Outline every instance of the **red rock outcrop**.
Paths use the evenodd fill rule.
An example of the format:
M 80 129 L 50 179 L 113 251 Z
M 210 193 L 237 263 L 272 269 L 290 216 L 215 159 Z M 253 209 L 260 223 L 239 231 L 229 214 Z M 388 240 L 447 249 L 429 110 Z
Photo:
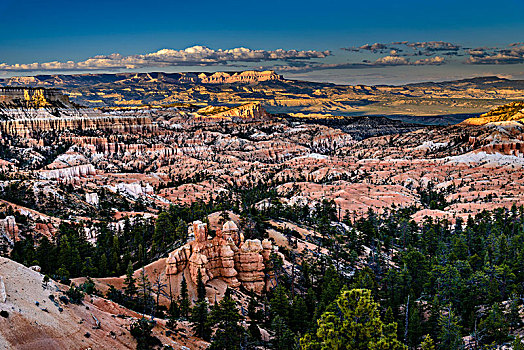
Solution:
M 0 233 L 7 238 L 8 238 L 9 241 L 14 242 L 19 240 L 19 229 L 15 220 L 15 216 L 8 216 L 4 219 L 0 219 Z
M 69 98 L 56 89 L 35 88 L 23 87 L 0 87 L 0 103 L 26 103 L 38 106 L 43 106 L 51 104 L 54 102 L 59 102 L 63 104 L 70 105 Z
M 175 275 L 181 273 L 187 268 L 191 279 L 195 284 L 200 270 L 204 284 L 216 278 L 223 280 L 232 288 L 236 288 L 242 285 L 247 289 L 260 294 L 266 289 L 267 280 L 264 271 L 268 264 L 272 248 L 270 240 L 244 240 L 236 225 L 233 221 L 226 222 L 214 238 L 209 238 L 206 224 L 196 220 L 189 229 L 190 236 L 194 235 L 195 239 L 170 254 L 167 260 L 166 275 Z
M 124 117 L 102 116 L 93 117 L 87 116 L 88 117 L 68 118 L 29 118 L 13 120 L 0 121 L 0 133 L 26 137 L 30 136 L 32 131 L 47 130 L 54 130 L 59 131 L 68 130 L 106 130 L 116 132 L 134 133 L 144 131 L 154 131 L 155 127 L 153 126 L 150 118 L 144 117 Z
M 245 71 L 241 72 L 236 72 L 232 73 L 224 72 L 217 72 L 210 75 L 205 73 L 198 74 L 201 83 L 208 84 L 219 84 L 242 83 L 254 83 L 262 81 L 277 80 L 283 80 L 282 75 L 277 74 L 273 71 Z

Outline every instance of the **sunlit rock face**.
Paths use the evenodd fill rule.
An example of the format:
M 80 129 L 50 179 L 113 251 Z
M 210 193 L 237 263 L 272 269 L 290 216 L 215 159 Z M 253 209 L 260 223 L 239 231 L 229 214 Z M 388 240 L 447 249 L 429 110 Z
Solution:
M 208 236 L 207 225 L 197 220 L 189 228 L 190 237 L 194 236 L 194 240 L 174 251 L 170 254 L 167 260 L 166 274 L 171 275 L 182 273 L 187 268 L 192 281 L 196 284 L 199 270 L 205 283 L 216 278 L 223 280 L 232 288 L 236 288 L 241 285 L 248 290 L 253 291 L 259 294 L 266 290 L 268 281 L 264 272 L 269 263 L 270 255 L 273 248 L 269 240 L 245 240 L 234 221 L 227 221 L 212 239 Z
M 211 74 L 202 73 L 198 75 L 201 83 L 208 84 L 221 84 L 244 83 L 254 83 L 264 81 L 277 80 L 283 80 L 282 76 L 277 74 L 273 71 L 245 71 L 241 72 L 230 73 L 226 72 L 218 72 Z
M 28 137 L 35 133 L 43 131 L 86 130 L 103 130 L 121 133 L 133 133 L 145 131 L 155 131 L 150 118 L 139 115 L 127 116 L 107 114 L 95 109 L 78 107 L 70 103 L 68 96 L 64 95 L 57 89 L 9 87 L 0 87 L 0 132 L 3 134 Z
M 0 87 L 0 103 L 7 105 L 21 105 L 19 104 L 31 105 L 35 107 L 41 107 L 50 106 L 56 104 L 67 105 L 71 105 L 68 97 L 64 95 L 57 89 L 34 88 L 20 87 Z
M 4 219 L 0 219 L 0 236 L 2 236 L 5 238 L 10 242 L 14 242 L 18 240 L 19 238 L 18 233 L 19 235 L 19 229 L 18 227 L 14 216 L 8 216 Z

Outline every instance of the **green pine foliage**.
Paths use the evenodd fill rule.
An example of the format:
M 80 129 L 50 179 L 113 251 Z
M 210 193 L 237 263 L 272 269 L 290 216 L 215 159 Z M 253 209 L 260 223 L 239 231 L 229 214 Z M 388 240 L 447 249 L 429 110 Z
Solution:
M 345 349 L 349 350 L 354 349 L 407 349 L 407 347 L 399 342 L 396 337 L 396 324 L 386 325 L 381 319 L 379 309 L 379 304 L 374 301 L 369 290 L 361 289 L 354 289 L 350 291 L 347 290 L 342 292 L 335 302 L 338 308 L 336 312 L 330 311 L 324 312 L 318 322 L 318 328 L 316 332 L 305 335 L 300 341 L 302 349 Z
M 186 279 L 184 274 L 182 278 L 180 290 L 179 307 L 181 316 L 185 317 L 186 318 L 189 316 L 191 305 L 189 298 L 187 283 Z
M 236 305 L 236 303 L 231 297 L 226 295 L 217 305 L 213 307 L 210 317 L 210 322 L 216 329 L 211 340 L 210 350 L 234 350 L 241 349 L 241 344 L 244 338 L 244 329 L 241 324 L 242 317 Z

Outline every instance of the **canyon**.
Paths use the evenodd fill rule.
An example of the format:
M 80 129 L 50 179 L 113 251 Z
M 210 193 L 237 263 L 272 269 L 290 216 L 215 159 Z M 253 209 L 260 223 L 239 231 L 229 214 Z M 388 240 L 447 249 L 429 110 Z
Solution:
M 266 111 L 275 114 L 284 113 L 298 117 L 319 115 L 324 116 L 384 116 L 406 121 L 441 125 L 454 124 L 487 111 L 499 105 L 524 98 L 524 81 L 506 79 L 493 76 L 435 83 L 422 83 L 399 86 L 375 86 L 355 85 L 349 86 L 293 80 L 288 80 L 271 71 L 246 71 L 241 72 L 193 73 L 136 73 L 57 75 L 46 75 L 27 77 L 13 77 L 0 80 L 0 86 L 11 87 L 40 87 L 61 89 L 73 102 L 86 106 L 98 107 L 165 106 L 170 104 L 231 105 L 259 102 Z
M 189 104 L 171 105 L 164 107 L 145 107 L 100 109 L 73 105 L 55 90 L 36 88 L 4 88 L 4 100 L 0 128 L 3 138 L 0 145 L 4 150 L 4 172 L 14 174 L 30 173 L 36 179 L 15 180 L 28 190 L 54 193 L 64 182 L 74 190 L 86 189 L 91 193 L 89 202 L 84 195 L 74 201 L 79 209 L 99 204 L 92 196 L 99 196 L 102 187 L 129 201 L 141 200 L 155 207 L 176 204 L 186 205 L 198 200 L 207 200 L 231 192 L 230 186 L 245 186 L 256 183 L 267 183 L 275 186 L 284 203 L 304 202 L 312 208 L 323 198 L 333 199 L 343 213 L 365 213 L 369 208 L 380 210 L 391 205 L 416 205 L 419 201 L 418 191 L 429 186 L 445 194 L 449 206 L 433 215 L 450 219 L 472 215 L 484 208 L 522 203 L 522 194 L 519 190 L 523 143 L 520 124 L 521 104 L 513 103 L 455 126 L 425 126 L 397 121 L 383 117 L 351 117 L 316 115 L 271 114 L 258 102 L 243 103 L 228 107 L 221 105 L 193 106 Z M 468 193 L 473 186 L 483 194 L 491 193 L 493 197 L 488 204 Z M 46 206 L 44 201 L 19 203 L 37 211 Z M 281 82 L 282 78 L 263 71 L 262 78 Z M 499 110 L 510 110 L 512 115 L 503 115 Z M 49 108 L 58 107 L 62 108 L 49 113 Z M 242 76 L 253 77 L 252 72 Z
M 133 228 L 145 226 L 152 237 L 176 235 L 176 241 L 156 250 L 153 244 L 126 252 L 132 275 L 137 281 L 146 277 L 160 287 L 150 295 L 164 309 L 182 297 L 181 282 L 187 283 L 190 304 L 197 303 L 199 282 L 204 284 L 206 302 L 214 306 L 232 292 L 235 300 L 246 309 L 250 298 L 263 298 L 279 284 L 278 278 L 295 282 L 301 262 L 331 259 L 344 276 L 351 276 L 372 257 L 374 247 L 366 246 L 351 266 L 333 247 L 327 247 L 320 227 L 289 218 L 304 211 L 316 215 L 330 202 L 335 210 L 328 225 L 334 232 L 348 232 L 347 222 L 397 210 L 409 210 L 409 226 L 430 220 L 456 226 L 487 210 L 524 206 L 524 143 L 522 117 L 524 90 L 522 82 L 493 77 L 454 82 L 392 86 L 346 86 L 290 81 L 272 72 L 246 72 L 226 73 L 135 73 L 7 78 L 0 89 L 0 252 L 14 257 L 24 243 L 46 240 L 60 244 L 67 227 L 78 227 L 93 250 L 109 232 L 115 232 L 114 247 L 140 238 Z M 107 345 L 119 349 L 133 343 L 127 329 L 138 314 L 101 296 L 125 290 L 126 278 L 120 265 L 116 273 L 86 278 L 93 270 L 72 279 L 78 286 L 92 280 L 100 296 L 84 298 L 85 305 L 115 334 Z M 43 316 L 24 293 L 21 301 L 9 293 L 7 305 L 26 310 L 26 314 L 8 319 L 19 329 L 28 322 L 86 319 L 91 315 L 76 305 Z M 41 275 L 7 259 L 0 261 L 0 274 L 6 278 L 7 288 L 31 288 L 41 300 L 49 297 L 52 289 L 41 287 Z M 168 336 L 165 319 L 158 322 L 152 331 L 163 343 L 172 343 L 176 336 Z M 177 336 L 176 343 L 205 348 L 208 343 L 192 336 Z M 30 337 L 37 344 L 46 344 L 43 338 L 57 336 L 56 326 Z M 181 219 L 160 229 L 155 226 L 166 214 Z M 108 335 L 92 330 L 93 339 L 73 338 L 88 345 Z M 13 331 L 0 338 L 1 345 L 19 341 Z M 67 288 L 59 283 L 50 282 L 57 297 Z M 28 281 L 13 281 L 9 268 L 26 277 Z M 175 324 L 189 334 L 187 321 L 177 320 Z M 450 116 L 461 122 L 447 126 Z M 271 217 L 271 212 L 285 213 L 289 216 Z M 86 333 L 85 325 L 76 327 Z M 141 254 L 148 254 L 146 264 Z M 426 123 L 428 117 L 438 121 Z

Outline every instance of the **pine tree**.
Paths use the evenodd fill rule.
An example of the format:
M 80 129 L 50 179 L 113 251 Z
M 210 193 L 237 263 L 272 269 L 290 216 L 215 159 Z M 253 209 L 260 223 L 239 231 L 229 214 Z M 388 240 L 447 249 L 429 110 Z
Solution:
M 510 308 L 509 312 L 507 316 L 509 326 L 514 330 L 518 328 L 522 325 L 522 321 L 520 315 L 520 311 L 518 303 L 518 299 L 514 295 L 510 303 Z
M 427 324 L 426 332 L 427 332 L 434 337 L 438 337 L 439 321 L 441 314 L 441 309 L 440 302 L 437 296 L 435 295 L 432 302 L 431 302 L 429 314 L 429 318 Z
M 289 301 L 286 293 L 284 288 L 281 283 L 274 291 L 274 295 L 270 300 L 270 307 L 271 313 L 273 317 L 280 316 L 283 320 L 287 322 L 289 315 Z
M 99 263 L 98 271 L 101 277 L 102 276 L 107 276 L 107 272 L 108 266 L 107 268 L 108 263 L 107 262 L 107 258 L 105 254 L 102 254 L 100 258 Z
M 206 288 L 204 283 L 203 283 L 201 270 L 199 268 L 197 276 L 197 293 L 198 301 L 202 301 L 206 299 Z
M 180 317 L 180 310 L 178 305 L 176 302 L 172 302 L 169 307 L 168 312 L 170 318 L 176 319 Z
M 155 223 L 155 227 L 153 235 L 153 242 L 156 247 L 156 252 L 161 251 L 164 249 L 175 240 L 176 233 L 176 229 L 172 222 L 171 223 L 171 218 L 168 212 L 162 211 L 158 216 Z
M 177 324 L 176 320 L 180 317 L 180 311 L 177 303 L 173 301 L 172 303 L 171 301 L 168 311 L 168 320 L 166 324 L 168 328 L 173 329 L 175 329 Z
M 218 223 L 221 224 L 221 225 L 230 220 L 230 216 L 228 212 L 224 210 L 220 213 L 220 214 Z
M 111 262 L 110 260 L 111 266 L 111 270 L 117 275 L 121 272 L 117 270 L 120 262 L 120 257 L 121 253 L 120 250 L 120 246 L 118 238 L 118 236 L 114 235 L 112 239 L 111 254 Z
M 260 341 L 262 339 L 262 335 L 260 329 L 257 324 L 254 320 L 249 321 L 248 330 L 249 335 L 253 341 L 254 340 L 256 342 Z
M 152 304 L 154 303 L 151 297 L 151 284 L 146 275 L 143 267 L 141 270 L 138 292 L 139 290 L 139 299 L 138 299 L 141 304 L 143 308 L 144 315 L 148 310 L 152 310 L 153 306 Z
M 242 316 L 241 316 L 234 300 L 229 296 L 225 296 L 212 310 L 210 317 L 212 324 L 217 327 L 209 350 L 235 350 L 240 349 L 244 330 L 240 323 Z
M 508 338 L 509 331 L 509 327 L 501 310 L 497 302 L 492 307 L 488 315 L 485 319 L 481 321 L 479 325 L 480 331 L 484 336 L 482 340 L 483 343 L 488 344 L 493 343 L 491 342 L 501 343 Z
M 191 317 L 190 319 L 192 323 L 192 328 L 195 333 L 195 336 L 199 337 L 207 341 L 209 341 L 212 332 L 208 318 L 208 306 L 206 300 L 201 300 L 196 303 L 191 312 Z
M 435 350 L 435 346 L 433 341 L 429 334 L 427 334 L 420 346 L 420 349 L 423 350 Z
M 439 335 L 439 348 L 443 350 L 456 350 L 464 348 L 463 340 L 461 336 L 461 332 L 458 318 L 453 311 L 450 306 L 447 310 L 447 314 L 442 314 L 439 319 L 439 326 L 440 330 Z
M 189 314 L 190 308 L 190 304 L 188 292 L 187 283 L 185 277 L 185 275 L 182 276 L 180 295 L 180 300 L 179 304 L 180 308 L 180 315 L 187 318 Z
M 375 302 L 371 296 L 371 291 L 363 289 L 354 289 L 350 291 L 343 291 L 336 301 L 339 310 L 336 312 L 329 311 L 324 313 L 318 321 L 318 328 L 315 334 L 307 334 L 301 338 L 300 342 L 302 349 L 307 350 L 320 349 L 324 350 L 331 349 L 345 349 L 349 350 L 372 349 L 407 349 L 407 347 L 399 342 L 396 338 L 396 332 L 392 332 L 384 333 L 384 324 L 379 315 L 379 305 Z M 391 331 L 395 327 L 386 327 Z
M 284 350 L 293 349 L 295 342 L 293 332 L 289 328 L 286 323 L 281 317 L 277 315 L 273 320 L 271 324 L 272 335 L 273 335 L 271 343 L 272 347 L 270 348 L 277 350 Z
M 133 266 L 131 262 L 131 260 L 128 265 L 127 270 L 126 277 L 124 281 L 124 288 L 125 294 L 132 297 L 132 296 L 136 295 L 137 291 L 137 288 L 135 283 L 136 281 L 134 277 L 133 276 L 134 271 L 133 270 Z
M 303 298 L 299 296 L 295 296 L 291 309 L 291 315 L 289 323 L 290 328 L 295 332 L 299 332 L 303 334 L 308 327 L 310 320 L 310 316 L 308 313 L 306 304 Z
M 411 303 L 409 311 L 409 321 L 407 329 L 407 337 L 406 341 L 409 347 L 414 348 L 419 344 L 420 340 L 423 335 L 423 331 L 421 325 L 421 318 L 419 309 L 416 303 Z
M 514 350 L 524 350 L 524 344 L 522 341 L 521 337 L 518 335 L 517 335 L 512 343 L 512 345 L 511 349 Z

